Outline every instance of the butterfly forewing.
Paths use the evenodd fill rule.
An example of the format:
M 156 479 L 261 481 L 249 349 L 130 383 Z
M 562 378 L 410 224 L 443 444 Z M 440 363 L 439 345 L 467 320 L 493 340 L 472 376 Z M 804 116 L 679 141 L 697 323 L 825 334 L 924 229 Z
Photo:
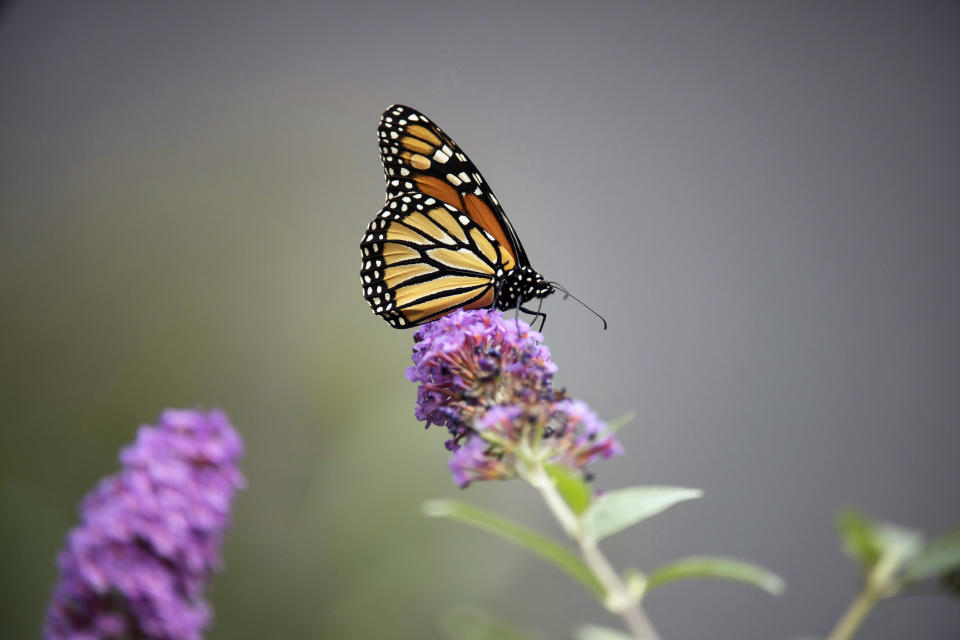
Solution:
M 394 105 L 386 110 L 382 116 L 378 130 L 380 150 L 386 181 L 387 199 L 413 193 L 421 193 L 449 204 L 465 214 L 494 237 L 519 265 L 527 266 L 529 262 L 517 235 L 495 196 L 476 167 L 453 140 L 423 114 L 404 105 Z

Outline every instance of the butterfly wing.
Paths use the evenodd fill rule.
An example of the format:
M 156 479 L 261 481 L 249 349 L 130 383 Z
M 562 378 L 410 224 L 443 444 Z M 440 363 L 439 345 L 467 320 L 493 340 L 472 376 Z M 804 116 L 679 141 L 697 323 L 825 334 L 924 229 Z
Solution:
M 387 184 L 387 201 L 399 196 L 420 193 L 450 205 L 464 213 L 475 223 L 491 234 L 518 266 L 529 266 L 529 262 L 518 237 L 494 194 L 476 167 L 453 140 L 423 114 L 412 108 L 394 104 L 383 113 L 378 130 L 380 150 Z
M 463 211 L 441 199 L 422 193 L 392 194 L 376 218 L 369 225 L 361 243 L 363 263 L 361 273 L 364 296 L 375 313 L 398 329 L 428 322 L 457 308 L 483 308 L 493 305 L 496 283 L 503 274 L 516 266 L 513 254 L 490 232 L 483 228 Z

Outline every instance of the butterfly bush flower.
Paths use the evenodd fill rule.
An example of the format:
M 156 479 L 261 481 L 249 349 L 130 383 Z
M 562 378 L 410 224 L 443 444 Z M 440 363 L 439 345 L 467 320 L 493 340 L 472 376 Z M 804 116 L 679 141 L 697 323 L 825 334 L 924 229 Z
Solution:
M 44 629 L 45 637 L 52 640 L 94 640 L 102 638 L 151 638 L 169 640 L 199 640 L 212 615 L 202 593 L 213 571 L 221 568 L 220 548 L 230 520 L 230 508 L 235 491 L 244 485 L 244 478 L 236 466 L 243 453 L 243 443 L 222 411 L 167 410 L 163 412 L 155 426 L 141 426 L 136 441 L 120 453 L 123 470 L 102 480 L 80 506 L 81 524 L 71 531 L 58 558 L 60 578 L 53 593 Z
M 413 364 L 407 371 L 407 378 L 420 384 L 415 414 L 419 420 L 445 427 L 451 434 L 445 445 L 452 453 L 449 465 L 454 482 L 463 487 L 473 481 L 513 478 L 520 458 L 531 458 L 579 469 L 599 458 L 607 458 L 621 452 L 621 447 L 603 422 L 581 401 L 568 399 L 563 391 L 553 389 L 552 378 L 557 369 L 540 334 L 532 330 L 525 322 L 504 318 L 501 312 L 493 310 L 458 310 L 420 328 L 414 335 Z

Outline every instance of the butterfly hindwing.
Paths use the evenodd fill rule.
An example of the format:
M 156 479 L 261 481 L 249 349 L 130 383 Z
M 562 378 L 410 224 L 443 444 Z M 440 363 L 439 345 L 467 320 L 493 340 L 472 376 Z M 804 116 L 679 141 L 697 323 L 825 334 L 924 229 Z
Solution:
M 421 193 L 446 203 L 460 210 L 493 236 L 521 267 L 530 265 L 517 235 L 496 198 L 477 168 L 455 142 L 435 124 L 419 111 L 402 105 L 393 105 L 383 113 L 378 130 L 380 150 L 386 181 L 387 199 L 413 193 Z
M 369 226 L 361 242 L 362 264 L 361 276 L 364 296 L 374 312 L 398 328 L 417 325 L 434 319 L 456 308 L 483 308 L 493 305 L 496 282 L 516 265 L 513 255 L 492 235 L 459 208 L 421 192 L 393 195 Z

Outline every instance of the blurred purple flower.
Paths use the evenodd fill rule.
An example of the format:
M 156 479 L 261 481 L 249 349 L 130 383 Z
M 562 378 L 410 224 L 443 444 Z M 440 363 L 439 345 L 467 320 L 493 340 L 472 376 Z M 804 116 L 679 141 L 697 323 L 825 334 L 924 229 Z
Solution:
M 618 442 L 584 402 L 567 399 L 563 391 L 553 390 L 552 378 L 557 369 L 539 333 L 535 332 L 524 322 L 503 318 L 502 312 L 487 310 L 458 310 L 422 327 L 414 334 L 413 365 L 407 369 L 407 379 L 420 384 L 415 414 L 419 420 L 446 427 L 451 435 L 445 446 L 454 453 L 448 464 L 455 483 L 463 487 L 476 480 L 505 479 L 516 476 L 516 450 L 521 445 L 541 459 L 579 469 L 599 458 L 608 458 L 623 451 Z
M 104 638 L 146 638 L 170 640 L 199 640 L 212 615 L 202 593 L 213 571 L 221 569 L 220 547 L 230 520 L 230 507 L 234 493 L 245 481 L 236 464 L 243 454 L 243 443 L 223 411 L 166 410 L 162 413 L 156 426 L 141 426 L 135 443 L 120 452 L 123 470 L 102 480 L 80 506 L 81 524 L 70 532 L 58 558 L 60 579 L 53 592 L 43 632 L 47 639 L 94 640 Z

